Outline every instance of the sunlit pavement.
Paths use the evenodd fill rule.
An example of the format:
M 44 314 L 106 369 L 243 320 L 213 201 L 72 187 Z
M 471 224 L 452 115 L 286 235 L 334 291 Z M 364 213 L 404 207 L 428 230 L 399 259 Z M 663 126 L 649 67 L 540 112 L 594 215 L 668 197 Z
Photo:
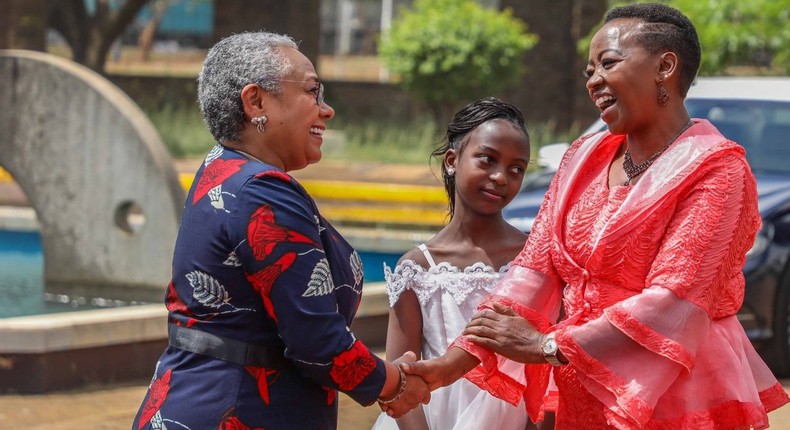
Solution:
M 0 429 L 53 430 L 78 430 L 91 429 L 114 430 L 129 430 L 133 419 L 146 391 L 146 384 L 108 387 L 37 395 L 0 395 Z M 370 429 L 378 414 L 378 407 L 363 408 L 344 395 L 340 395 L 340 410 L 339 429 Z
M 55 430 L 76 430 L 93 429 L 114 430 L 129 430 L 134 415 L 145 393 L 147 387 L 143 384 L 120 386 L 36 395 L 8 395 L 0 396 L 0 429 Z M 340 395 L 339 430 L 357 430 L 370 429 L 379 412 L 376 406 L 365 408 L 360 406 L 344 395 Z M 790 430 L 790 405 L 769 413 L 771 429 Z M 790 379 L 786 379 L 781 382 L 790 394 Z

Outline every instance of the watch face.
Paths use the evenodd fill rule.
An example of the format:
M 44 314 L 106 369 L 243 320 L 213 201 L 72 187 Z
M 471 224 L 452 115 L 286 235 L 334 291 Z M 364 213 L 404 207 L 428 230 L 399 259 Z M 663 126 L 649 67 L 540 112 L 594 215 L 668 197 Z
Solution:
M 544 355 L 555 355 L 558 348 L 557 344 L 554 338 L 547 338 L 543 346 L 543 351 Z

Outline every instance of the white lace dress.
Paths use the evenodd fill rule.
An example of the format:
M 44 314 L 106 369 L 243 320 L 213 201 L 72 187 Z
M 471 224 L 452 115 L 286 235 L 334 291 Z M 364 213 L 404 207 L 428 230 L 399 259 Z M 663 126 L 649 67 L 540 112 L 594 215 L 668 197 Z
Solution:
M 422 343 L 422 357 L 428 359 L 443 355 L 452 341 L 459 336 L 475 312 L 479 303 L 491 292 L 498 280 L 507 271 L 507 266 L 497 271 L 480 261 L 462 270 L 446 262 L 436 264 L 423 243 L 417 247 L 423 252 L 430 265 L 428 270 L 410 260 L 404 260 L 392 270 L 385 265 L 385 275 L 390 307 L 394 306 L 402 293 L 408 289 L 414 290 L 420 304 L 423 322 Z M 453 384 L 436 390 L 432 394 L 430 404 L 422 406 L 430 429 L 434 430 L 489 429 L 524 429 L 528 419 L 524 405 L 514 406 L 489 394 L 463 378 Z M 382 414 L 373 426 L 374 430 L 398 429 L 394 419 Z

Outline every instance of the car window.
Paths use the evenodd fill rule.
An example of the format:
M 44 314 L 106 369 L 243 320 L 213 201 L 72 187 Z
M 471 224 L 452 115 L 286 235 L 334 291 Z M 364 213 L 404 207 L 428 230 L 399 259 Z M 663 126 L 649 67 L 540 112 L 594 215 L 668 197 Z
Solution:
M 790 103 L 747 100 L 727 100 L 687 99 L 687 108 L 691 117 L 707 119 L 716 126 L 724 136 L 737 142 L 745 148 L 748 161 L 753 171 L 760 172 L 790 173 Z

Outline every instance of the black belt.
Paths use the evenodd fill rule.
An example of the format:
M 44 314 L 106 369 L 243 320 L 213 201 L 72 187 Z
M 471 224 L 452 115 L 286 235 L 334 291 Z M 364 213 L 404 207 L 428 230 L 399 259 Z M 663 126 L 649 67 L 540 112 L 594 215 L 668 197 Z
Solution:
M 290 361 L 284 357 L 284 349 L 280 346 L 274 346 L 262 344 L 252 344 L 216 335 L 200 330 L 182 327 L 169 323 L 169 345 L 183 350 L 246 366 L 263 367 L 273 369 L 283 369 L 293 365 Z

